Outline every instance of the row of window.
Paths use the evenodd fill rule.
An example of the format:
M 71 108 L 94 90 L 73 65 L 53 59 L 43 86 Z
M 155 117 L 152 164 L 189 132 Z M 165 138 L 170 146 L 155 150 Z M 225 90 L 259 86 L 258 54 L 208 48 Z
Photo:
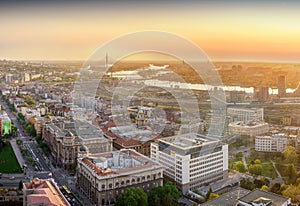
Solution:
M 217 164 L 219 163 L 223 163 L 223 157 L 220 157 L 212 159 L 206 161 L 200 162 L 196 164 L 192 165 L 190 165 L 190 169 L 193 168 L 197 170 L 198 169 L 202 167 L 207 167 L 211 165 Z M 199 167 L 200 165 L 201 167 Z
M 220 170 L 215 170 L 210 173 L 205 175 L 201 175 L 201 176 L 190 179 L 190 182 L 192 182 L 191 185 L 193 185 L 198 184 L 202 182 L 206 182 L 211 179 L 216 177 L 216 174 L 220 174 L 218 175 L 223 177 L 223 170 L 219 169 Z
M 219 151 L 221 152 L 217 152 L 209 155 L 198 157 L 200 158 L 196 158 L 190 161 L 190 164 L 193 164 L 197 162 L 203 162 L 201 161 L 206 160 L 210 158 L 219 157 L 217 156 L 223 157 L 223 151 Z
M 217 166 L 210 167 L 206 167 L 206 169 L 198 171 L 194 173 L 190 174 L 190 178 L 201 175 L 202 174 L 204 174 L 208 172 L 211 174 L 213 171 L 214 170 L 222 168 L 223 169 L 222 165 L 215 165 Z

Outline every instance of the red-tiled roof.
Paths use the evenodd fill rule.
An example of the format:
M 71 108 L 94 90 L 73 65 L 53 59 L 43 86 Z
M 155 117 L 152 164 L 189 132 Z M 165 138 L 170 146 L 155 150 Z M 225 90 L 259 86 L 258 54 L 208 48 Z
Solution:
M 139 140 L 136 140 L 132 139 L 126 140 L 122 138 L 118 137 L 116 137 L 115 140 L 115 142 L 123 146 L 134 146 L 139 145 L 141 144 Z

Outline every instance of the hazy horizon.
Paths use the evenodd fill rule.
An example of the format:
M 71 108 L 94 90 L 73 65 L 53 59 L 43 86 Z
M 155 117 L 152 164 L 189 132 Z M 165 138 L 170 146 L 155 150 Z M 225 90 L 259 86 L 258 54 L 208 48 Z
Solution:
M 6 1 L 0 3 L 0 25 L 2 29 L 0 36 L 0 59 L 44 61 L 49 60 L 55 61 L 76 60 L 85 61 L 101 45 L 121 35 L 144 30 L 160 30 L 177 34 L 193 42 L 203 49 L 213 61 L 224 61 L 228 60 L 243 61 L 279 62 L 300 62 L 300 51 L 298 47 L 300 43 L 300 14 L 298 10 L 300 3 L 292 0 L 282 1 L 239 1 L 235 0 L 225 1 L 216 0 L 210 1 L 155 1 L 136 1 L 132 0 L 103 2 L 99 1 L 76 1 L 72 2 L 64 1 L 33 1 Z

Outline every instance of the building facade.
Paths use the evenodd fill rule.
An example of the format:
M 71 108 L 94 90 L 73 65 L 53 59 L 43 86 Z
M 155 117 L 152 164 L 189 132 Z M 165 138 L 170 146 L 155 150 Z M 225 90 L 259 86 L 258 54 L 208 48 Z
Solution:
M 127 188 L 134 187 L 138 187 L 142 189 L 146 192 L 149 192 L 152 188 L 163 185 L 163 168 L 161 165 L 147 157 L 131 149 L 123 149 L 119 151 L 110 152 L 78 158 L 77 175 L 77 185 L 80 189 L 91 201 L 95 205 L 109 205 L 115 203 L 118 196 L 124 193 Z
M 190 190 L 196 189 L 206 184 L 223 179 L 228 177 L 228 145 L 220 142 L 215 139 L 192 133 L 186 134 L 158 139 L 156 142 L 151 144 L 151 158 L 157 161 L 165 167 L 164 176 L 167 180 L 173 181 L 178 188 L 185 194 Z
M 44 140 L 48 145 L 50 149 L 52 156 L 57 163 L 59 165 L 66 169 L 72 169 L 76 163 L 76 160 L 78 156 L 79 149 L 84 150 L 88 154 L 93 154 L 98 153 L 107 152 L 112 150 L 112 145 L 111 141 L 105 138 L 98 128 L 86 122 L 75 122 L 74 120 L 70 119 L 61 118 L 60 120 L 56 120 L 51 122 L 45 122 L 45 125 L 43 127 L 43 134 L 42 136 Z
M 232 134 L 240 135 L 253 136 L 261 135 L 267 133 L 269 130 L 269 124 L 265 122 L 251 122 L 247 123 L 241 122 L 231 122 L 228 127 L 229 127 L 229 133 Z
M 286 95 L 286 81 L 285 76 L 279 76 L 278 79 L 278 96 L 281 97 L 285 97 Z
M 269 152 L 280 152 L 284 151 L 285 147 L 289 144 L 289 141 L 287 137 L 283 135 L 274 135 L 272 136 L 259 136 L 255 137 L 255 149 L 256 151 Z
M 241 121 L 245 122 L 252 121 L 264 121 L 264 113 L 263 108 L 233 108 L 233 107 L 227 109 L 227 115 L 229 115 L 231 119 L 231 122 Z

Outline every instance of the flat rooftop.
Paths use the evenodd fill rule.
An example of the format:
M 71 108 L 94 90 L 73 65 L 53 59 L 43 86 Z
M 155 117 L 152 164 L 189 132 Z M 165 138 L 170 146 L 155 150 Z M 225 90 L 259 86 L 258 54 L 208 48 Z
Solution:
M 174 136 L 163 138 L 162 137 L 159 141 L 167 143 L 173 146 L 179 147 L 182 148 L 189 148 L 196 147 L 209 144 L 218 142 L 219 140 L 215 138 L 209 137 L 202 135 L 194 133 L 188 133 L 186 134 L 185 134 Z
M 279 195 L 261 190 L 257 189 L 254 190 L 241 198 L 238 200 L 249 204 L 254 203 L 263 203 L 268 204 L 274 206 L 280 206 L 284 205 L 285 202 L 289 201 L 289 199 Z
M 137 173 L 138 171 L 142 170 L 156 166 L 163 167 L 159 163 L 131 149 L 121 149 L 120 151 L 116 151 L 103 153 L 94 155 L 90 155 L 89 157 L 82 158 L 82 162 L 93 170 L 100 176 L 104 176 L 110 174 L 121 175 L 128 172 L 133 172 Z
M 234 126 L 245 127 L 249 127 L 249 128 L 251 127 L 256 128 L 254 127 L 259 127 L 264 125 L 268 125 L 268 123 L 259 121 L 253 121 L 249 122 L 237 121 L 238 122 L 233 122 L 229 123 L 229 126 Z
M 244 196 L 251 192 L 250 191 L 242 188 L 240 187 L 237 188 L 220 196 L 219 197 L 204 203 L 200 205 L 203 206 L 233 206 L 237 205 L 238 201 L 239 198 Z

